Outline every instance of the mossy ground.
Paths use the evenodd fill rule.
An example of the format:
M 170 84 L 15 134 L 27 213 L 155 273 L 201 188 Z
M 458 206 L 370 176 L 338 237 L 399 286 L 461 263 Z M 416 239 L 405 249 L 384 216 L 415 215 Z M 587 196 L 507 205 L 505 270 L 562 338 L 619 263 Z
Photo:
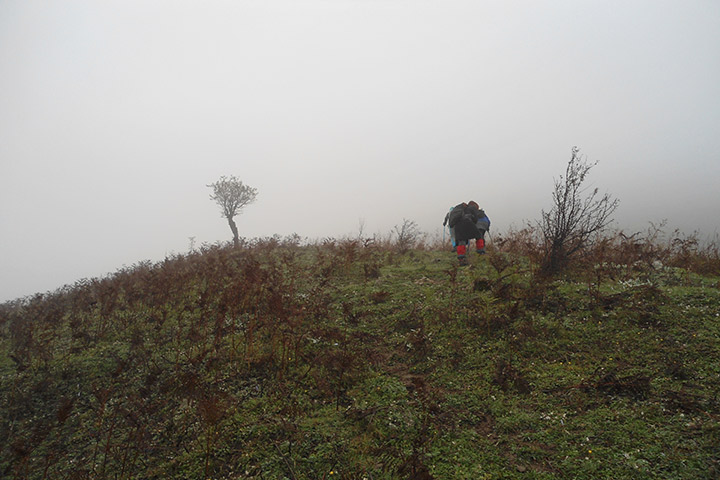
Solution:
M 459 268 L 450 251 L 410 251 L 403 254 L 354 241 L 329 241 L 311 247 L 266 242 L 242 249 L 211 248 L 154 265 L 140 264 L 105 279 L 86 281 L 54 293 L 2 306 L 0 325 L 0 439 L 0 473 L 3 478 L 95 478 L 432 479 L 569 478 L 590 479 L 705 479 L 720 475 L 720 296 L 717 277 L 696 275 L 678 268 L 604 268 L 594 273 L 540 282 L 528 260 L 506 252 L 470 257 L 472 266 Z

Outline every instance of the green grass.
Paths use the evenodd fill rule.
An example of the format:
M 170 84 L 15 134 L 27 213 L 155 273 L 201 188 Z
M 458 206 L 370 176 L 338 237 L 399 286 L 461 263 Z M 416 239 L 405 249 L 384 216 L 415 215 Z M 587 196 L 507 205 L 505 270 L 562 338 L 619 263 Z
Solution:
M 720 474 L 720 296 L 718 278 L 698 275 L 679 269 L 641 270 L 617 267 L 611 275 L 537 281 L 527 260 L 504 252 L 471 257 L 472 266 L 458 269 L 453 253 L 434 251 L 394 252 L 346 240 L 307 247 L 268 242 L 235 250 L 215 248 L 152 265 L 140 264 L 109 277 L 2 307 L 0 321 L 0 438 L 7 438 L 0 450 L 1 478 L 35 478 L 396 479 L 552 479 L 706 479 Z

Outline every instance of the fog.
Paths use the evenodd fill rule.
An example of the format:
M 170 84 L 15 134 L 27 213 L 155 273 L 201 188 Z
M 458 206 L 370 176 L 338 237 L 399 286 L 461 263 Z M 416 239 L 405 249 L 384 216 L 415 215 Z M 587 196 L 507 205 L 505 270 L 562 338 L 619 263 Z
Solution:
M 6 0 L 0 3 L 0 301 L 55 289 L 87 277 L 101 276 L 143 260 L 157 261 L 198 244 L 230 241 L 231 233 L 206 185 L 231 174 L 258 190 L 257 201 L 235 218 L 242 236 L 250 238 L 293 234 L 311 239 L 364 233 L 385 235 L 408 218 L 430 235 L 442 235 L 442 219 L 451 205 L 474 199 L 488 212 L 496 232 L 535 221 L 551 204 L 552 180 L 563 173 L 574 145 L 594 163 L 588 184 L 621 200 L 614 227 L 636 232 L 667 219 L 667 228 L 713 236 L 720 227 L 720 3 L 713 0 L 608 2 L 562 1 L 319 0 L 193 1 L 166 0 L 42 1 Z

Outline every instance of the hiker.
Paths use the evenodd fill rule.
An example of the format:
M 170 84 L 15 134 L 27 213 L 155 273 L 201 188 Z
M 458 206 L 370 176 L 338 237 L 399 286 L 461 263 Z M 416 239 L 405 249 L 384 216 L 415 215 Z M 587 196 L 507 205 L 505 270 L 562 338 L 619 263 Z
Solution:
M 456 252 L 457 248 L 455 237 L 455 231 L 454 227 L 452 227 L 448 226 L 449 233 L 451 241 L 452 247 L 452 252 Z M 443 223 L 443 227 L 447 226 L 447 225 L 449 221 L 450 214 L 452 211 L 454 207 L 451 207 L 446 215 Z
M 469 265 L 466 256 L 468 241 L 475 239 L 477 254 L 485 254 L 485 245 L 484 236 L 485 232 L 489 230 L 490 224 L 490 220 L 484 212 L 474 200 L 467 203 L 462 203 L 454 207 L 447 216 L 448 223 L 454 230 L 455 241 L 457 246 L 457 255 L 460 266 Z

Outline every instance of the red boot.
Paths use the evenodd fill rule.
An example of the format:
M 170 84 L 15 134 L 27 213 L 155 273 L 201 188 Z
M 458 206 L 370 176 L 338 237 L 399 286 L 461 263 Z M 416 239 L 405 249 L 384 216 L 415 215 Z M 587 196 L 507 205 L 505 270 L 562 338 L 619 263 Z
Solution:
M 457 248 L 457 254 L 460 266 L 464 266 L 469 264 L 468 263 L 466 256 L 466 245 L 458 245 Z

